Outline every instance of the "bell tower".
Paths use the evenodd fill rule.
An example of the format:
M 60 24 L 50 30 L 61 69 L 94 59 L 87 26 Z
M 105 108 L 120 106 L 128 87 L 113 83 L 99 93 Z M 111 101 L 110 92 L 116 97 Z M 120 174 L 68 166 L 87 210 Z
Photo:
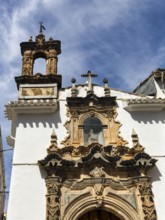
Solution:
M 43 28 L 42 21 L 40 25 L 40 30 L 39 34 L 35 37 L 35 41 L 32 40 L 32 38 L 31 36 L 28 42 L 23 42 L 20 44 L 21 48 L 21 53 L 23 57 L 22 62 L 22 76 L 33 76 L 34 73 L 33 72 L 34 61 L 39 58 L 44 58 L 46 61 L 46 75 L 56 75 L 57 73 L 57 64 L 58 60 L 57 56 L 61 53 L 61 42 L 58 40 L 53 40 L 53 38 L 51 36 L 47 42 L 43 33 Z
M 43 33 L 44 27 L 41 21 L 39 34 L 35 38 L 34 42 L 31 36 L 28 42 L 23 42 L 20 44 L 22 57 L 22 75 L 15 78 L 19 92 L 19 99 L 31 99 L 36 98 L 34 99 L 56 98 L 58 90 L 61 88 L 61 83 L 62 79 L 61 75 L 57 75 L 57 68 L 58 56 L 61 52 L 61 42 L 58 40 L 54 40 L 51 36 L 48 41 L 47 41 Z M 46 60 L 46 73 L 44 74 L 38 73 L 34 73 L 34 66 L 35 60 L 40 59 L 38 58 L 42 58 Z

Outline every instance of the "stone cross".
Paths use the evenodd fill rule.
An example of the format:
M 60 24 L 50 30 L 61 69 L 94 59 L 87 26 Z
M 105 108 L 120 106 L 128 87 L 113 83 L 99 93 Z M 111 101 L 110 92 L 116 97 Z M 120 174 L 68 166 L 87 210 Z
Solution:
M 88 91 L 92 91 L 93 90 L 92 87 L 92 77 L 96 77 L 99 75 L 95 74 L 92 74 L 91 71 L 88 71 L 87 74 L 83 74 L 80 76 L 84 77 L 88 77 Z

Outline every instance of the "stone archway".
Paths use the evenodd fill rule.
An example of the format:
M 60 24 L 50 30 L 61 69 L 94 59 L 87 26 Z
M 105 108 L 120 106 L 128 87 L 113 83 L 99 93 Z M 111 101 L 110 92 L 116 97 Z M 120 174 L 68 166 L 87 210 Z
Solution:
M 101 198 L 97 200 L 95 196 L 91 196 L 89 192 L 78 197 L 71 202 L 68 206 L 65 211 L 65 215 L 63 216 L 62 220 L 94 220 L 92 219 L 81 219 L 82 216 L 86 213 L 91 212 L 95 210 L 104 210 L 105 212 L 112 213 L 116 218 L 117 219 L 113 218 L 112 219 L 113 220 L 139 220 L 139 216 L 137 212 L 129 203 L 119 196 L 114 194 L 110 194 L 101 199 Z M 111 219 L 106 219 L 107 220 L 111 220 Z
M 97 209 L 86 213 L 77 220 L 104 220 L 102 219 L 109 220 L 120 220 L 120 218 L 119 218 L 112 213 L 101 209 Z

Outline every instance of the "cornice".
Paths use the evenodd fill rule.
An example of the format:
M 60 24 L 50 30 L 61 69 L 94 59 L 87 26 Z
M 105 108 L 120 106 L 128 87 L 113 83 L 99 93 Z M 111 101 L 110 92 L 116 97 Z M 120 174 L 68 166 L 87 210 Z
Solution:
M 58 103 L 56 99 L 45 99 L 47 100 L 39 99 L 36 99 L 32 100 L 21 100 L 9 102 L 9 104 L 4 106 L 6 107 L 5 114 L 6 118 L 7 118 L 10 120 L 12 120 L 12 117 L 15 112 L 16 114 L 23 113 L 50 113 L 55 112 L 58 108 Z
M 137 111 L 145 111 L 154 112 L 158 112 L 164 109 L 165 107 L 165 99 L 154 99 L 156 98 L 152 99 L 147 98 L 145 99 L 133 99 L 127 100 L 127 106 L 123 109 L 125 109 L 130 112 Z
M 17 84 L 17 88 L 19 89 L 20 85 L 23 84 L 44 84 L 57 83 L 59 89 L 61 88 L 62 80 L 62 76 L 60 75 L 48 74 L 50 75 L 42 75 L 41 73 L 37 73 L 37 74 L 31 76 L 27 75 L 26 75 L 15 77 L 15 80 Z
M 58 55 L 59 54 L 61 53 L 61 42 L 58 40 L 54 40 L 50 39 L 49 41 L 45 41 L 45 39 L 44 39 L 42 43 L 43 44 L 38 44 L 38 42 L 23 42 L 20 44 L 21 48 L 21 54 L 23 55 L 26 50 L 35 50 L 33 51 L 45 50 L 56 49 Z M 45 38 L 44 35 L 43 34 L 39 34 L 37 37 L 37 39 L 40 38 Z
M 14 139 L 15 136 L 16 127 L 17 121 L 17 116 L 20 114 L 33 114 L 48 113 L 52 113 L 58 110 L 58 103 L 56 99 L 48 99 L 44 100 L 40 99 L 36 100 L 36 99 L 34 100 L 23 100 L 13 101 L 9 103 L 9 104 L 4 107 L 6 107 L 5 112 L 5 117 L 9 119 L 7 120 L 12 120 L 12 124 L 11 135 Z M 8 138 L 9 144 L 11 144 L 13 146 L 14 144 L 13 139 L 11 143 L 11 138 Z

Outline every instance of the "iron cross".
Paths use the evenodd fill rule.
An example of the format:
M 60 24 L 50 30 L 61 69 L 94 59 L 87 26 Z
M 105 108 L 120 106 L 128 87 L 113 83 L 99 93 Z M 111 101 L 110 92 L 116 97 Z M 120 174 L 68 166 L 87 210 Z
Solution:
M 85 77 L 89 78 L 88 79 L 88 91 L 92 91 L 92 77 L 96 77 L 99 75 L 91 73 L 91 71 L 88 71 L 87 74 L 83 74 L 80 76 Z

